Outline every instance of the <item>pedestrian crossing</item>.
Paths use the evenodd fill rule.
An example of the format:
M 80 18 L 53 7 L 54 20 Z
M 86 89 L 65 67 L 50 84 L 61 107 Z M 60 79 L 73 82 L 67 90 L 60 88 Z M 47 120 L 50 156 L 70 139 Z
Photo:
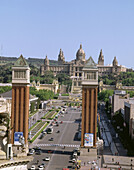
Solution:
M 80 145 L 66 144 L 32 144 L 35 146 L 40 147 L 46 146 L 50 147 L 48 146 L 61 147 L 75 147 L 73 148 L 78 147 L 79 149 Z

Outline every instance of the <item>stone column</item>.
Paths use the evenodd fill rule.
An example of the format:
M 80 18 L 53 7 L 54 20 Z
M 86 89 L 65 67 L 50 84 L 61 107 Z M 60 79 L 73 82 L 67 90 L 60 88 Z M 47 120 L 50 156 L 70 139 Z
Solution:
M 13 129 L 14 125 L 14 109 L 15 95 L 15 90 L 13 86 L 12 89 L 12 104 L 11 113 L 12 111 L 11 118 L 11 142 L 13 145 L 14 141 L 14 127 Z
M 24 87 L 21 87 L 21 97 L 20 110 L 20 132 L 23 132 L 23 125 L 24 121 L 23 123 L 24 110 Z
M 18 132 L 19 128 L 19 87 L 17 87 L 16 90 L 16 102 L 15 102 L 16 104 L 16 108 L 15 113 L 16 111 L 15 118 L 15 126 L 14 124 L 15 128 L 15 132 Z

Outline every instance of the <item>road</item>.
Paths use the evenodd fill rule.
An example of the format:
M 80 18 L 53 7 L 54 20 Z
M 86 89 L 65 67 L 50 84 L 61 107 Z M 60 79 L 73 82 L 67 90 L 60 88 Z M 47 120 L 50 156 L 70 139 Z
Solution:
M 39 146 L 42 150 L 42 151 L 41 155 L 34 155 L 34 160 L 28 164 L 28 168 L 32 167 L 30 166 L 32 165 L 36 165 L 36 169 L 41 163 L 45 163 L 46 165 L 46 170 L 62 170 L 62 168 L 66 167 L 70 167 L 73 165 L 69 161 L 72 154 L 73 149 L 74 149 L 79 146 L 80 146 L 80 140 L 77 139 L 77 136 L 80 125 L 81 119 L 80 121 L 80 116 L 81 112 L 78 107 L 75 111 L 74 108 L 67 108 L 67 114 L 64 114 L 64 117 L 60 116 L 58 119 L 59 122 L 63 121 L 63 123 L 59 123 L 59 126 L 54 125 L 53 128 L 54 130 L 52 134 L 48 134 L 42 139 L 38 139 L 30 146 Z M 50 156 L 50 161 L 44 161 L 44 160 L 46 156 Z M 48 153 L 48 150 L 52 150 L 52 153 Z M 50 138 L 53 138 L 53 141 L 49 141 Z M 59 129 L 60 133 L 56 133 Z M 39 160 L 39 162 L 37 165 L 37 160 Z M 64 150 L 64 146 L 65 144 L 65 148 Z

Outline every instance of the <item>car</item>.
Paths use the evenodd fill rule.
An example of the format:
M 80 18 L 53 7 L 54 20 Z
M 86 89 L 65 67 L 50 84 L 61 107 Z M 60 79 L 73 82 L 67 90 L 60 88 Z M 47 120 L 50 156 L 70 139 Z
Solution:
M 59 122 L 62 124 L 63 122 L 64 121 Z
M 60 133 L 59 129 L 57 132 L 58 133 Z
M 37 151 L 36 152 L 37 155 L 41 155 L 41 150 L 39 150 Z
M 52 153 L 53 151 L 52 150 L 48 150 L 48 153 Z
M 74 152 L 73 155 L 75 158 L 77 156 L 77 152 Z
M 41 139 L 45 136 L 44 135 L 42 132 L 39 138 L 40 139 Z
M 35 146 L 37 147 L 33 149 L 37 150 L 41 150 L 41 148 L 37 146 Z
M 35 165 L 32 165 L 31 170 L 35 170 L 36 169 Z
M 53 141 L 53 140 L 52 136 L 49 140 L 49 141 Z
M 72 160 L 73 163 L 77 161 L 76 160 L 74 157 Z
M 34 149 L 29 149 L 28 155 L 32 155 L 36 152 L 35 151 Z
M 44 168 L 41 164 L 39 167 L 39 170 L 43 170 Z
M 50 157 L 46 157 L 45 160 L 45 161 L 49 161 L 50 159 Z
M 45 164 L 43 162 L 40 166 L 39 164 L 39 170 L 43 170 L 45 168 Z

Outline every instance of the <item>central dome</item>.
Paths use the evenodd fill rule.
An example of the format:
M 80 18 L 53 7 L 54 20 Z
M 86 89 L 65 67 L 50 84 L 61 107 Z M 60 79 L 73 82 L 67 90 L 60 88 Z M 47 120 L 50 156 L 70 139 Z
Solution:
M 83 49 L 82 48 L 82 44 L 80 44 L 80 48 L 78 50 L 76 54 L 76 59 L 79 60 L 85 60 L 85 53 Z

